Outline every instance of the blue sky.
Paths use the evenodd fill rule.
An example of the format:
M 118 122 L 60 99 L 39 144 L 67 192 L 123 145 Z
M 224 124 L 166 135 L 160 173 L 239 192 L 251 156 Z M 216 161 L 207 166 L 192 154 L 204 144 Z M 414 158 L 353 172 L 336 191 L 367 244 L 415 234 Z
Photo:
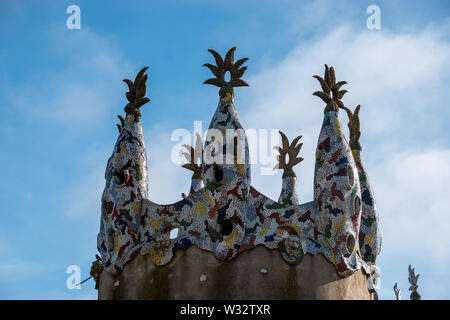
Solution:
M 250 87 L 236 89 L 236 105 L 246 128 L 282 129 L 291 138 L 302 133 L 304 145 L 301 152 L 305 160 L 296 169 L 299 180 L 298 192 L 303 201 L 311 201 L 314 152 L 321 122 L 323 103 L 311 94 L 320 88 L 311 75 L 322 74 L 324 62 L 335 67 L 338 79 L 348 81 L 345 103 L 353 107 L 361 103 L 363 160 L 373 185 L 380 215 L 383 243 L 379 264 L 381 271 L 380 298 L 394 299 L 392 285 L 398 281 L 404 298 L 408 298 L 407 266 L 411 263 L 419 274 L 419 291 L 424 299 L 450 299 L 450 279 L 446 267 L 450 262 L 449 232 L 450 144 L 448 100 L 450 64 L 450 5 L 448 1 L 240 1 L 1 1 L 0 6 L 0 162 L 4 182 L 0 186 L 0 299 L 91 299 L 96 297 L 93 280 L 83 284 L 81 290 L 66 289 L 66 266 L 79 264 L 84 280 L 94 259 L 100 216 L 100 198 L 104 183 L 104 168 L 117 138 L 116 115 L 124 112 L 126 85 L 120 80 L 133 77 L 142 66 L 149 66 L 148 94 L 152 101 L 142 108 L 143 122 L 149 161 L 150 199 L 164 204 L 176 201 L 190 186 L 190 173 L 170 162 L 170 151 L 176 143 L 170 140 L 171 133 L 178 128 L 193 130 L 194 119 L 207 127 L 217 105 L 217 90 L 201 83 L 211 75 L 201 64 L 214 61 L 206 49 L 212 48 L 223 54 L 233 46 L 237 46 L 236 57 L 249 57 L 246 79 Z M 270 197 L 277 198 L 281 187 L 281 174 L 261 175 L 256 164 L 252 169 L 252 184 Z M 81 7 L 81 30 L 66 29 L 66 8 L 73 3 Z M 366 8 L 374 3 L 381 8 L 381 30 L 368 30 Z M 348 122 L 342 113 L 341 122 Z

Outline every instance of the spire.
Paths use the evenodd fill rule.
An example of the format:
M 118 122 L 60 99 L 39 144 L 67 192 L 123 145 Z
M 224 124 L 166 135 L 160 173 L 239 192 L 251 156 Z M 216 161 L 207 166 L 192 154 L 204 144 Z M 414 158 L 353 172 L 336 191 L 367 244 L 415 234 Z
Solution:
M 250 168 L 249 151 L 247 139 L 244 128 L 233 100 L 234 94 L 232 87 L 249 86 L 244 80 L 240 79 L 247 68 L 241 66 L 249 58 L 243 58 L 234 63 L 234 53 L 237 47 L 233 47 L 227 53 L 224 60 L 216 51 L 211 49 L 207 50 L 212 53 L 216 61 L 216 66 L 209 64 L 205 64 L 212 72 L 217 77 L 206 80 L 203 84 L 211 84 L 220 87 L 219 94 L 220 100 L 215 113 L 211 121 L 205 142 L 204 151 L 204 159 L 206 163 L 203 164 L 203 180 L 207 186 L 209 177 L 205 172 L 213 163 L 219 164 L 226 171 L 234 171 L 241 178 L 246 178 L 246 183 L 250 184 Z M 229 70 L 231 78 L 229 82 L 225 81 L 225 73 Z M 225 177 L 234 176 L 231 173 Z
M 318 76 L 314 76 L 320 83 L 322 90 L 313 93 L 327 103 L 324 113 L 325 113 L 316 151 L 316 158 L 314 180 L 314 197 L 319 213 L 317 221 L 319 229 L 325 234 L 332 253 L 331 259 L 335 261 L 339 272 L 345 275 L 357 262 L 357 245 L 361 214 L 361 192 L 356 165 L 349 145 L 345 137 L 343 129 L 338 117 L 338 107 L 342 104 L 341 99 L 347 91 L 338 89 L 347 82 L 341 81 L 336 83 L 334 68 L 326 65 L 324 79 Z
M 362 148 L 359 139 L 361 135 L 360 128 L 360 122 L 359 117 L 360 105 L 356 106 L 354 113 L 341 102 L 339 108 L 344 109 L 347 113 L 349 121 L 348 125 L 350 136 L 350 140 L 349 142 L 358 172 L 362 198 L 361 221 L 359 235 L 359 244 L 360 250 L 363 260 L 370 264 L 375 264 L 378 255 L 381 249 L 381 237 L 379 227 L 379 219 L 376 207 L 375 197 L 367 173 L 364 168 L 361 155 Z
M 211 49 L 207 50 L 212 53 L 217 65 L 205 64 L 216 77 L 205 80 L 204 84 L 211 84 L 220 88 L 219 92 L 220 100 L 210 124 L 205 142 L 202 173 L 204 184 L 205 206 L 210 218 L 209 230 L 222 235 L 214 241 L 213 247 L 216 256 L 222 259 L 231 259 L 239 253 L 239 247 L 242 243 L 245 233 L 245 224 L 250 186 L 250 164 L 248 143 L 244 128 L 241 122 L 233 100 L 234 94 L 233 87 L 248 86 L 241 78 L 247 68 L 241 66 L 248 58 L 241 59 L 234 63 L 234 53 L 237 47 L 233 47 L 227 53 L 224 60 L 216 51 Z M 225 80 L 226 71 L 230 73 L 230 82 Z

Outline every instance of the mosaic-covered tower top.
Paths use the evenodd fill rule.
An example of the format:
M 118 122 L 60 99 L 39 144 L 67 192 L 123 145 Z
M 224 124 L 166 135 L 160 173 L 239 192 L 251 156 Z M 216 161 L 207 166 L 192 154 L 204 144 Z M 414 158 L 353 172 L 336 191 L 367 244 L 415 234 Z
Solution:
M 214 56 L 216 65 L 206 64 L 215 77 L 203 82 L 219 87 L 219 102 L 212 119 L 202 148 L 201 137 L 197 136 L 195 147 L 185 146 L 188 163 L 182 166 L 193 171 L 190 193 L 176 203 L 164 205 L 156 204 L 148 199 L 148 176 L 146 151 L 141 121 L 140 107 L 150 101 L 146 96 L 147 67 L 141 70 L 134 81 L 126 80 L 129 90 L 127 94 L 126 118 L 120 116 L 119 135 L 111 156 L 108 160 L 105 175 L 106 183 L 102 198 L 101 221 L 98 244 L 103 267 L 114 274 L 120 273 L 126 264 L 137 254 L 149 254 L 155 264 L 161 266 L 170 262 L 176 251 L 185 249 L 192 245 L 211 252 L 225 262 L 258 245 L 278 251 L 288 264 L 300 264 L 305 254 L 321 254 L 333 264 L 341 276 L 346 276 L 362 268 L 369 276 L 382 246 L 374 195 L 361 159 L 359 116 L 359 105 L 353 112 L 343 104 L 342 99 L 347 90 L 341 90 L 346 81 L 336 81 L 334 69 L 325 65 L 324 77 L 315 76 L 323 90 L 313 93 L 325 102 L 324 116 L 315 154 L 314 197 L 311 202 L 301 203 L 295 190 L 296 176 L 292 168 L 303 160 L 298 155 L 302 145 L 298 136 L 291 143 L 281 131 L 282 144 L 278 149 L 280 154 L 277 168 L 283 170 L 282 190 L 278 200 L 271 200 L 251 186 L 249 152 L 247 138 L 234 103 L 234 87 L 249 85 L 241 78 L 247 68 L 243 64 L 249 59 L 245 58 L 234 62 L 235 47 L 228 51 L 224 59 L 214 50 L 209 50 Z M 349 117 L 350 143 L 346 138 L 338 117 L 338 109 L 344 109 Z M 226 71 L 230 73 L 230 81 L 225 80 Z

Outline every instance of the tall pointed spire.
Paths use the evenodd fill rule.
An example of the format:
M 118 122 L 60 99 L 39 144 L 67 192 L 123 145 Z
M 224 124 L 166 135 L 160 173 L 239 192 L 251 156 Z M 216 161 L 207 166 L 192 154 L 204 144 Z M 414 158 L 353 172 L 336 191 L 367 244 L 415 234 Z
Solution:
M 227 53 L 224 60 L 216 51 L 211 49 L 207 50 L 212 53 L 217 65 L 205 64 L 216 77 L 205 80 L 204 84 L 211 84 L 220 88 L 219 92 L 220 100 L 218 106 L 210 124 L 204 147 L 203 179 L 205 186 L 204 192 L 206 200 L 205 204 L 211 218 L 210 229 L 224 236 L 216 239 L 213 245 L 216 256 L 223 259 L 230 259 L 236 256 L 245 234 L 245 224 L 247 209 L 247 201 L 250 188 L 250 164 L 247 138 L 234 103 L 234 94 L 233 87 L 248 86 L 246 82 L 241 79 L 247 67 L 240 67 L 249 58 L 243 58 L 234 63 L 234 53 L 237 47 L 233 47 Z M 224 80 L 227 70 L 230 74 L 230 81 Z
M 317 222 L 320 230 L 326 235 L 326 239 L 329 246 L 331 257 L 341 274 L 351 272 L 353 266 L 357 263 L 358 237 L 361 214 L 361 192 L 356 165 L 349 145 L 345 137 L 338 115 L 339 105 L 342 104 L 341 99 L 346 91 L 339 88 L 347 82 L 341 81 L 336 83 L 334 68 L 325 65 L 325 74 L 323 79 L 318 76 L 314 76 L 320 83 L 323 90 L 313 93 L 326 103 L 325 113 L 316 151 L 316 158 L 314 180 L 314 198 L 319 212 Z M 332 225 L 336 226 L 330 229 Z
M 124 264 L 129 260 L 132 253 L 136 250 L 133 239 L 137 237 L 140 221 L 140 214 L 141 200 L 148 197 L 148 180 L 147 161 L 144 137 L 140 119 L 140 107 L 149 101 L 149 98 L 145 97 L 147 74 L 144 74 L 148 67 L 144 67 L 138 74 L 134 82 L 124 79 L 130 89 L 126 94 L 128 102 L 125 108 L 126 118 L 119 116 L 121 124 L 117 125 L 120 133 L 112 154 L 108 161 L 105 176 L 106 182 L 102 198 L 102 216 L 100 230 L 97 241 L 98 250 L 102 253 L 102 258 L 105 268 L 120 272 Z

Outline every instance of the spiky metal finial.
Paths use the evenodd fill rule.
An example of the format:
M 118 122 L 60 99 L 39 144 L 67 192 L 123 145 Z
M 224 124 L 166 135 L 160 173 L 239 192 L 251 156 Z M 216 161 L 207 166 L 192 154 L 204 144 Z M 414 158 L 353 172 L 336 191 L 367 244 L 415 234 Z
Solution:
M 409 288 L 410 291 L 412 291 L 410 298 L 412 300 L 419 300 L 421 299 L 421 295 L 417 292 L 418 287 L 417 282 L 420 275 L 420 274 L 415 275 L 415 272 L 413 267 L 412 269 L 410 264 L 408 267 L 409 276 L 408 279 L 411 285 Z
M 396 298 L 396 300 L 401 300 L 401 290 L 397 287 L 397 283 L 395 283 L 394 287 L 393 287 Z
M 360 104 L 356 107 L 354 113 L 341 102 L 338 106 L 339 108 L 344 109 L 347 113 L 349 120 L 348 124 L 350 135 L 350 146 L 352 150 L 362 150 L 361 144 L 359 143 L 359 139 L 361 135 L 360 128 L 359 114 L 360 108 Z
M 328 68 L 328 67 L 325 63 L 324 79 L 316 75 L 312 76 L 319 81 L 323 91 L 317 91 L 312 94 L 317 96 L 323 100 L 327 105 L 325 112 L 330 111 L 338 111 L 337 106 L 342 104 L 341 100 L 344 95 L 347 91 L 345 90 L 339 90 L 343 85 L 348 83 L 345 81 L 340 81 L 336 83 L 335 71 L 333 67 Z M 335 104 L 331 103 L 335 101 Z
M 125 120 L 123 116 L 119 115 L 116 117 L 119 118 L 120 122 L 120 124 L 116 124 L 117 127 L 119 131 L 119 133 L 121 132 L 125 124 Z
M 148 75 L 143 73 L 149 68 L 145 67 L 140 70 L 136 77 L 134 82 L 128 79 L 123 80 L 128 86 L 129 90 L 126 94 L 127 99 L 129 102 L 124 109 L 127 114 L 133 114 L 137 116 L 141 116 L 140 107 L 151 100 L 145 96 L 146 92 L 146 83 Z
M 248 66 L 241 67 L 249 58 L 243 58 L 234 63 L 234 53 L 237 47 L 233 47 L 227 53 L 224 60 L 215 50 L 209 49 L 208 50 L 214 57 L 216 62 L 216 66 L 210 64 L 206 64 L 202 65 L 209 68 L 211 72 L 215 75 L 215 78 L 210 78 L 203 82 L 203 84 L 210 84 L 221 88 L 219 91 L 219 95 L 222 100 L 231 100 L 234 94 L 233 87 L 249 86 L 244 80 L 240 79 L 244 74 Z M 225 79 L 225 75 L 227 71 L 230 73 L 230 80 L 228 83 Z
M 203 152 L 202 141 L 200 135 L 196 132 L 196 137 L 195 148 L 186 144 L 182 145 L 187 149 L 187 152 L 182 152 L 188 162 L 181 167 L 183 167 L 194 172 L 193 174 L 193 178 L 202 178 L 202 170 L 201 165 L 203 158 Z M 197 163 L 200 162 L 200 164 Z
M 295 177 L 295 174 L 292 168 L 303 160 L 303 158 L 298 156 L 303 143 L 297 144 L 302 136 L 299 136 L 294 139 L 290 145 L 289 141 L 286 135 L 281 131 L 279 131 L 282 139 L 282 147 L 277 146 L 273 148 L 279 151 L 278 162 L 273 169 L 284 169 L 283 178 L 290 175 Z M 288 161 L 286 161 L 287 154 L 289 157 Z

